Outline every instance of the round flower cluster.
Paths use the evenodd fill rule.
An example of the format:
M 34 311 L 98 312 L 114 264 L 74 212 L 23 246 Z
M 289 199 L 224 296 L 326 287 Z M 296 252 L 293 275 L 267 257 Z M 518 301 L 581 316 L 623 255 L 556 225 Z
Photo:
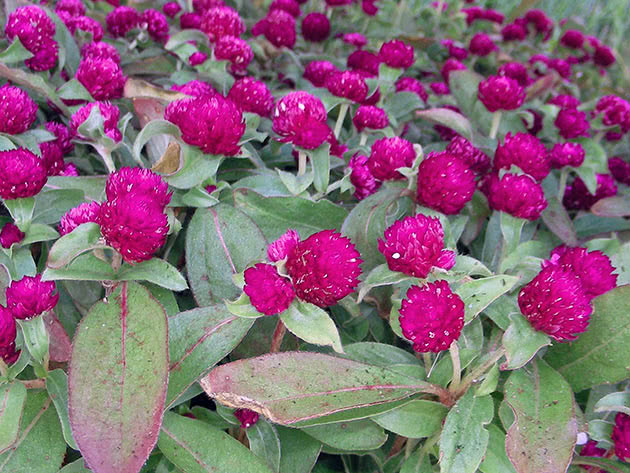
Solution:
M 54 22 L 47 14 L 44 9 L 34 5 L 21 6 L 9 14 L 5 27 L 5 34 L 10 40 L 19 39 L 22 44 L 33 56 L 24 62 L 31 69 L 35 71 L 46 71 L 52 69 L 57 62 L 59 51 L 59 47 L 54 38 L 56 32 L 56 28 Z

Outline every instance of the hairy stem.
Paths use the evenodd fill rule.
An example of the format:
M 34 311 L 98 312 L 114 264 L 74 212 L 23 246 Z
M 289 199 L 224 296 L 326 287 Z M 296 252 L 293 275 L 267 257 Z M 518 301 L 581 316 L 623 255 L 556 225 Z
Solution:
M 495 139 L 496 138 L 500 123 L 502 115 L 502 111 L 496 111 L 493 115 L 489 137 L 493 139 Z
M 343 103 L 340 107 L 339 113 L 335 127 L 334 132 L 335 137 L 338 138 L 346 115 L 349 108 L 349 104 L 345 103 Z
M 272 338 L 270 353 L 275 353 L 279 352 L 284 336 L 286 332 L 286 327 L 280 318 L 278 316 L 278 321 L 274 332 Z
M 448 389 L 452 392 L 456 392 L 459 387 L 461 380 L 461 364 L 459 350 L 458 345 L 456 340 L 454 340 L 451 345 L 449 349 L 450 354 L 452 362 L 453 370 L 453 374 L 451 383 Z
M 305 174 L 306 170 L 307 156 L 305 152 L 303 151 L 299 151 L 298 158 L 298 171 L 297 175 L 300 176 Z

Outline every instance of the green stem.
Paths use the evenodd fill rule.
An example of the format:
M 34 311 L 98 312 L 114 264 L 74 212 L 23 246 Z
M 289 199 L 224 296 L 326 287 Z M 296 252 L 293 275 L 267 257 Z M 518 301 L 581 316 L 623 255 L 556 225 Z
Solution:
M 566 185 L 568 177 L 570 170 L 568 166 L 564 166 L 561 171 L 558 190 L 558 194 L 557 195 L 558 201 L 562 203 L 565 192 Z
M 496 111 L 493 115 L 489 138 L 495 139 L 496 138 L 500 123 L 501 119 L 502 113 L 501 111 Z
M 297 175 L 300 176 L 304 175 L 306 171 L 307 156 L 305 152 L 303 151 L 299 151 L 298 158 L 298 171 Z
M 500 347 L 494 352 L 488 355 L 487 360 L 465 376 L 461 383 L 458 391 L 454 395 L 455 399 L 461 397 L 477 379 L 486 373 L 490 369 L 504 356 L 506 352 L 504 347 Z
M 456 340 L 454 340 L 451 345 L 449 349 L 450 354 L 452 362 L 453 370 L 453 374 L 451 383 L 448 389 L 452 392 L 456 392 L 458 390 L 461 380 L 461 364 L 458 345 Z
M 343 103 L 340 107 L 339 113 L 335 127 L 334 132 L 335 137 L 338 138 L 346 115 L 349 108 L 349 104 L 345 103 Z
M 108 149 L 100 144 L 94 144 L 93 146 L 101 157 L 109 173 L 115 173 L 116 169 L 113 159 L 111 155 L 111 150 Z
M 360 137 L 360 141 L 359 145 L 362 146 L 364 146 L 367 142 L 368 137 L 367 133 L 363 132 L 362 132 Z
M 270 353 L 275 353 L 279 352 L 284 336 L 286 332 L 286 327 L 279 316 L 278 321 L 274 332 L 272 337 L 272 341 L 270 351 Z

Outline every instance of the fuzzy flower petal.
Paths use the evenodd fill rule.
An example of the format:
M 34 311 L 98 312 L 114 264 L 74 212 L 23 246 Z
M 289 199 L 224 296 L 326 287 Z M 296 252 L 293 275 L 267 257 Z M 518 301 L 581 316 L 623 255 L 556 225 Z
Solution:
M 52 281 L 42 282 L 40 274 L 33 277 L 25 276 L 20 281 L 13 281 L 6 291 L 6 304 L 15 319 L 28 319 L 39 315 L 54 308 L 58 301 L 60 295 L 56 292 L 56 284 Z
M 248 295 L 253 306 L 260 312 L 266 315 L 275 315 L 287 309 L 295 297 L 295 292 L 289 279 L 281 276 L 274 265 L 259 263 L 244 272 L 245 283 L 244 292 Z
M 278 239 L 271 243 L 268 247 L 267 254 L 270 261 L 275 262 L 287 258 L 290 252 L 300 241 L 299 235 L 297 231 L 292 229 L 289 229 Z
M 70 210 L 63 215 L 60 221 L 59 227 L 59 232 L 62 236 L 72 232 L 75 228 L 84 223 L 93 222 L 97 222 L 100 209 L 100 203 L 96 202 L 86 202 Z

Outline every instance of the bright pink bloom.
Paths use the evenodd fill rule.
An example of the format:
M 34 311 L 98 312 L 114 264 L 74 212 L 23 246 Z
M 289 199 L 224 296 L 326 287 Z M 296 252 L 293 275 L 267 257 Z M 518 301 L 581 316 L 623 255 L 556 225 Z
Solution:
M 251 410 L 247 409 L 236 409 L 234 412 L 235 417 L 239 420 L 241 424 L 241 428 L 249 428 L 257 422 L 259 418 L 259 414 Z
M 593 62 L 597 65 L 606 68 L 610 66 L 615 63 L 616 59 L 611 48 L 605 45 L 597 45 L 595 49 L 593 56 Z
M 169 24 L 164 14 L 157 10 L 153 9 L 148 9 L 144 11 L 140 17 L 140 26 L 147 29 L 150 37 L 157 42 L 164 42 L 168 39 L 169 33 Z
M 123 90 L 127 77 L 125 77 L 119 64 L 111 59 L 92 59 L 88 58 L 81 61 L 76 73 L 76 77 L 90 93 L 95 100 L 107 100 L 121 98 L 123 94 Z
M 23 148 L 19 148 L 14 150 L 0 151 L 0 197 L 6 200 L 29 197 L 31 197 L 39 193 L 47 181 L 47 169 L 43 161 L 27 149 Z
M 430 89 L 437 95 L 449 95 L 450 93 L 450 89 L 447 83 L 443 82 L 433 82 L 429 84 Z
M 554 123 L 558 129 L 561 136 L 566 139 L 575 138 L 581 136 L 588 136 L 588 131 L 590 125 L 586 117 L 586 113 L 582 111 L 572 108 L 569 108 L 560 110 Z
M 275 315 L 287 309 L 295 297 L 295 293 L 290 280 L 280 275 L 274 265 L 260 263 L 247 269 L 244 273 L 245 282 L 244 291 L 249 297 L 252 304 L 259 312 L 268 315 Z
M 317 87 L 324 87 L 326 80 L 330 74 L 334 72 L 338 72 L 337 66 L 328 61 L 311 61 L 305 68 L 304 77 Z
M 98 41 L 86 44 L 81 48 L 81 57 L 84 59 L 91 59 L 97 61 L 108 59 L 112 60 L 117 63 L 120 64 L 121 59 L 119 54 L 115 47 L 107 43 Z
M 447 146 L 445 151 L 449 153 L 457 156 L 463 160 L 474 172 L 480 175 L 486 173 L 490 167 L 490 159 L 487 154 L 472 145 L 467 139 L 462 136 L 455 136 Z
M 581 105 L 580 101 L 575 97 L 571 95 L 563 94 L 565 95 L 558 95 L 549 100 L 548 103 L 551 104 L 556 105 L 563 109 L 575 109 Z
M 602 448 L 597 447 L 597 441 L 589 440 L 582 448 L 580 452 L 580 456 L 597 457 L 604 457 L 608 455 L 608 451 Z M 590 473 L 606 473 L 605 471 L 595 467 L 587 466 L 583 466 L 581 467 Z
M 389 269 L 419 278 L 426 278 L 434 267 L 449 269 L 455 264 L 455 256 L 452 251 L 444 250 L 444 234 L 442 225 L 438 218 L 418 214 L 397 221 L 384 231 L 384 240 L 378 239 L 378 249 L 385 256 Z
M 587 330 L 592 309 L 589 299 L 583 290 L 579 278 L 571 271 L 559 266 L 549 266 L 541 271 L 537 276 L 520 291 L 518 298 L 518 303 L 521 311 L 531 324 L 535 330 L 542 331 L 556 340 L 562 342 L 576 340 L 578 334 Z
M 494 23 L 501 24 L 502 24 L 505 18 L 503 14 L 496 10 L 492 9 L 486 9 L 481 12 L 481 19 L 483 19 Z
M 147 200 L 162 209 L 166 207 L 170 201 L 172 194 L 168 192 L 168 185 L 159 175 L 148 169 L 124 167 L 114 173 L 110 174 L 107 181 L 105 190 L 107 199 L 111 201 L 127 195 L 131 195 L 137 199 Z
M 468 68 L 464 64 L 459 61 L 455 59 L 449 58 L 444 64 L 441 69 L 441 74 L 444 79 L 445 83 L 449 83 L 450 73 L 453 71 L 461 70 L 465 70 Z
M 570 210 L 588 210 L 598 201 L 604 198 L 615 196 L 618 190 L 617 186 L 614 182 L 614 178 L 608 174 L 597 174 L 597 186 L 595 195 L 590 193 L 581 178 L 576 177 L 572 184 L 567 186 L 564 196 L 563 201 L 564 206 Z
M 69 129 L 64 125 L 60 123 L 54 122 L 47 122 L 45 125 L 46 130 L 52 133 L 56 136 L 55 140 L 47 143 L 53 143 L 58 146 L 61 150 L 63 154 L 67 154 L 74 149 L 74 145 L 72 142 L 73 137 Z
M 549 66 L 557 72 L 561 77 L 565 79 L 569 79 L 572 73 L 571 64 L 567 61 L 558 58 L 554 58 L 550 60 Z
M 527 133 L 517 133 L 513 135 L 509 132 L 505 137 L 503 144 L 498 146 L 494 158 L 494 170 L 509 169 L 513 165 L 517 166 L 524 172 L 530 175 L 539 181 L 543 180 L 549 173 L 551 164 L 546 149 L 539 139 L 534 136 Z
M 527 22 L 533 24 L 537 32 L 543 34 L 545 42 L 550 36 L 553 29 L 554 25 L 553 21 L 547 16 L 545 12 L 539 9 L 532 9 L 527 12 L 524 17 Z
M 101 41 L 104 35 L 104 31 L 102 25 L 96 20 L 90 17 L 84 16 L 80 16 L 75 18 L 71 18 L 66 24 L 69 30 L 75 35 L 77 31 L 81 31 L 92 34 L 92 39 L 97 42 Z
M 514 22 L 507 25 L 502 28 L 501 32 L 504 42 L 513 41 L 523 41 L 527 36 L 527 29 L 522 23 L 518 23 Z
M 457 214 L 471 200 L 475 190 L 475 174 L 461 158 L 446 151 L 439 153 L 430 153 L 420 164 L 418 171 L 417 198 L 419 203 L 448 215 Z
M 328 38 L 331 28 L 329 19 L 324 14 L 317 12 L 312 12 L 305 16 L 302 22 L 302 34 L 305 40 L 313 42 L 321 42 Z
M 5 35 L 11 40 L 17 37 L 27 50 L 29 50 L 35 56 L 26 60 L 25 63 L 31 69 L 37 71 L 45 71 L 53 68 L 57 61 L 58 53 L 58 45 L 54 38 L 56 29 L 53 21 L 49 18 L 44 10 L 37 6 L 29 5 L 18 8 L 9 14 L 5 28 Z
M 342 97 L 355 102 L 361 103 L 366 100 L 369 89 L 364 79 L 359 73 L 352 71 L 345 71 L 341 72 L 334 72 L 329 75 L 326 80 L 326 87 L 334 96 Z
M 366 72 L 373 76 L 377 76 L 379 72 L 380 58 L 376 54 L 363 50 L 357 50 L 350 54 L 347 59 L 347 66 L 354 70 L 361 70 Z
M 489 54 L 494 51 L 499 49 L 492 40 L 487 34 L 483 33 L 477 33 L 472 38 L 469 45 L 469 49 L 471 53 L 480 56 L 485 56 L 489 55 Z
M 245 25 L 237 11 L 230 7 L 224 6 L 207 9 L 203 14 L 201 21 L 200 29 L 207 34 L 211 43 L 217 42 L 223 36 L 232 36 L 239 37 L 245 30 Z
M 171 1 L 164 4 L 162 8 L 165 15 L 166 15 L 171 18 L 174 18 L 182 9 L 178 2 Z
M 267 253 L 268 257 L 271 262 L 276 262 L 287 258 L 291 250 L 298 244 L 300 240 L 298 232 L 292 229 L 289 229 L 278 239 L 273 242 L 268 246 Z
M 603 113 L 602 121 L 605 126 L 619 125 L 622 133 L 627 133 L 630 129 L 630 105 L 626 100 L 614 95 L 608 95 L 600 98 L 595 108 L 595 113 Z
M 326 1 L 326 5 L 330 7 L 342 6 L 351 4 L 353 0 L 324 0 Z
M 449 53 L 449 57 L 461 61 L 467 58 L 469 54 L 467 49 L 460 47 L 455 45 L 454 41 L 450 39 L 441 39 L 441 44 L 448 49 Z
M 401 92 L 406 91 L 415 93 L 419 98 L 425 102 L 427 102 L 428 98 L 428 94 L 425 89 L 421 82 L 414 78 L 410 77 L 401 77 L 396 83 L 396 91 Z
M 296 18 L 301 15 L 301 10 L 299 4 L 296 0 L 273 0 L 269 7 L 269 11 L 276 9 L 280 9 L 285 11 L 289 13 Z
M 65 165 L 61 148 L 53 141 L 39 143 L 41 158 L 47 169 L 47 175 L 50 176 L 59 175 L 62 171 Z
M 365 129 L 376 130 L 386 128 L 389 124 L 389 119 L 387 113 L 382 109 L 375 106 L 365 105 L 361 105 L 357 110 L 353 118 L 353 123 L 358 131 L 361 132 Z
M 201 15 L 193 12 L 183 13 L 180 17 L 180 25 L 181 29 L 201 29 L 201 25 L 202 19 Z
M 0 245 L 6 249 L 10 248 L 13 244 L 21 242 L 25 238 L 25 233 L 20 230 L 15 224 L 11 223 L 6 223 L 2 228 L 0 232 Z
M 195 97 L 212 96 L 218 93 L 209 83 L 198 80 L 193 80 L 186 83 L 179 85 L 175 84 L 171 86 L 171 90 L 174 90 L 190 96 Z
M 513 110 L 517 109 L 524 103 L 526 95 L 525 89 L 515 80 L 505 76 L 491 76 L 479 83 L 478 92 L 478 98 L 490 112 L 495 112 L 499 110 Z
M 583 147 L 580 143 L 568 142 L 563 143 L 558 143 L 554 145 L 552 149 L 548 154 L 552 168 L 559 169 L 565 166 L 577 167 L 581 166 L 585 158 L 585 152 Z
M 257 36 L 262 34 L 271 43 L 278 48 L 286 47 L 291 49 L 294 47 L 296 39 L 296 22 L 294 17 L 290 14 L 283 10 L 277 9 L 269 12 L 267 16 L 254 25 L 252 29 L 252 35 Z
M 188 144 L 200 147 L 204 153 L 219 155 L 233 156 L 240 153 L 239 142 L 244 133 L 246 128 L 241 109 L 230 100 L 224 98 L 218 94 L 207 96 L 173 101 L 166 108 L 164 115 L 165 119 L 177 125 L 182 133 L 182 139 Z
M 227 98 L 242 108 L 243 111 L 248 112 L 255 113 L 261 116 L 266 117 L 270 116 L 274 103 L 274 98 L 264 82 L 250 77 L 246 77 L 236 81 L 229 92 Z
M 286 264 L 287 271 L 292 280 L 297 296 L 302 299 L 323 308 L 333 305 L 354 291 L 359 282 L 361 258 L 353 243 L 346 237 L 332 230 L 325 230 L 314 234 L 299 243 L 290 251 Z
M 412 66 L 414 62 L 414 47 L 400 40 L 392 40 L 384 43 L 381 47 L 378 55 L 381 62 L 392 68 L 401 68 L 406 69 Z
M 342 36 L 342 39 L 345 43 L 353 45 L 359 49 L 366 45 L 368 41 L 364 34 L 356 32 L 352 33 L 347 33 Z
M 521 87 L 525 87 L 529 84 L 531 80 L 528 73 L 526 66 L 520 63 L 516 62 L 509 62 L 501 65 L 498 70 L 498 76 L 505 76 L 510 78 L 516 80 Z
M 63 176 L 73 177 L 77 177 L 79 175 L 76 166 L 72 163 L 65 163 L 64 169 L 62 171 L 60 175 Z
M 29 96 L 26 92 L 17 87 L 6 84 L 0 87 L 0 132 L 11 134 L 19 134 L 28 130 L 36 119 L 38 106 Z
M 377 181 L 370 171 L 368 164 L 368 158 L 363 155 L 355 154 L 350 160 L 348 165 L 351 169 L 350 180 L 355 188 L 354 196 L 359 200 L 361 200 L 374 193 L 379 189 L 381 185 L 380 181 Z
M 33 277 L 25 276 L 20 280 L 12 282 L 10 286 L 6 289 L 6 306 L 11 312 L 14 318 L 23 320 L 31 318 L 53 309 L 57 303 L 59 298 L 59 293 L 55 294 L 56 286 L 54 281 L 42 282 L 40 274 Z
M 65 213 L 62 217 L 58 228 L 61 236 L 65 235 L 71 232 L 80 225 L 84 223 L 97 222 L 100 209 L 100 203 L 94 201 L 83 203 Z
M 196 51 L 196 52 L 190 55 L 188 59 L 189 60 L 189 64 L 194 67 L 195 66 L 202 64 L 208 59 L 208 55 L 207 54 L 200 51 Z
M 610 259 L 605 254 L 600 251 L 589 251 L 585 248 L 579 247 L 567 247 L 563 245 L 555 248 L 551 253 L 550 259 L 543 262 L 543 267 L 551 265 L 558 265 L 575 273 L 579 278 L 587 298 L 592 299 L 603 294 L 616 287 L 617 283 L 617 275 L 612 273 L 616 270 L 612 265 Z
M 628 462 L 630 459 L 630 416 L 621 412 L 617 412 L 615 419 L 615 427 L 614 425 L 611 438 L 614 443 L 614 448 L 615 454 L 621 461 Z
M 402 167 L 411 167 L 416 157 L 416 153 L 411 142 L 399 137 L 377 139 L 372 146 L 368 166 L 370 171 L 375 178 L 381 180 L 393 180 L 404 179 L 403 175 L 399 173 L 396 169 Z
M 59 0 L 55 6 L 55 11 L 58 15 L 60 12 L 64 12 L 73 17 L 77 17 L 85 15 L 86 9 L 84 5 L 81 0 Z
M 497 174 L 492 174 L 489 179 L 487 195 L 490 208 L 508 213 L 516 217 L 527 219 L 532 221 L 538 218 L 547 206 L 547 202 L 545 198 L 543 188 L 531 176 L 506 173 L 501 179 Z
M 15 342 L 17 334 L 17 328 L 15 320 L 10 310 L 4 307 L 0 306 L 0 357 L 9 365 L 13 364 L 19 358 L 19 352 L 16 352 Z
M 212 8 L 216 8 L 225 6 L 224 0 L 193 0 L 192 4 L 194 12 L 201 14 L 206 11 Z
M 457 294 L 453 293 L 447 281 L 440 280 L 433 283 L 429 283 L 423 286 L 413 286 L 407 291 L 406 298 L 402 302 L 399 319 L 403 335 L 413 343 L 413 349 L 417 352 L 425 353 L 430 352 L 437 353 L 448 349 L 453 342 L 459 338 L 464 324 L 465 310 L 463 301 Z
M 231 62 L 230 70 L 234 73 L 241 74 L 245 72 L 248 66 L 253 59 L 254 55 L 250 46 L 246 41 L 234 36 L 225 35 L 220 37 L 216 43 L 214 51 L 216 59 L 221 60 L 227 60 Z
M 123 37 L 131 30 L 138 27 L 140 22 L 140 15 L 134 8 L 126 6 L 119 6 L 109 13 L 106 18 L 107 31 L 114 37 Z
M 97 105 L 104 122 L 104 132 L 108 137 L 117 142 L 122 141 L 122 134 L 118 128 L 119 110 L 116 106 L 108 102 L 93 102 L 83 106 L 76 112 L 72 116 L 70 122 L 70 127 L 72 134 L 84 139 L 89 139 L 89 137 L 83 137 L 78 132 L 78 128 L 87 120 L 91 113 L 93 107 Z
M 626 185 L 630 186 L 630 163 L 624 161 L 621 157 L 617 156 L 618 157 L 611 157 L 608 161 L 608 167 L 610 172 L 615 180 Z
M 273 131 L 282 137 L 281 141 L 291 142 L 295 145 L 309 149 L 315 149 L 327 139 L 330 130 L 326 124 L 327 113 L 324 106 L 320 99 L 304 91 L 298 91 L 287 94 L 276 103 L 273 114 Z

